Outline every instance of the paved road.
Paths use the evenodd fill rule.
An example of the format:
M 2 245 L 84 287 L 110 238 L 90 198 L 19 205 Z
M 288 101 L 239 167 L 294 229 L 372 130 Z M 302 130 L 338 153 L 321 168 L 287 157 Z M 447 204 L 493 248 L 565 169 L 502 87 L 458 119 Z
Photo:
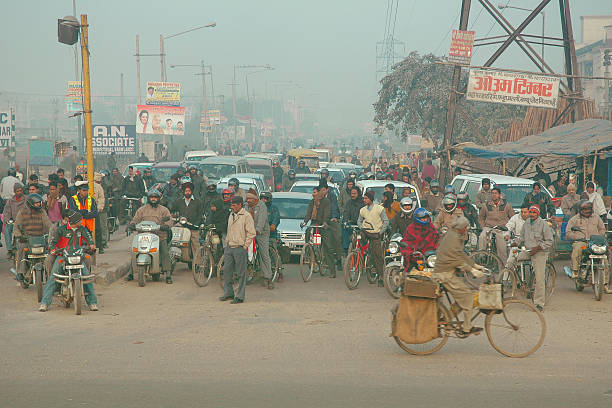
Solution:
M 566 277 L 559 277 L 555 297 L 545 313 L 549 330 L 543 348 L 525 360 L 502 357 L 488 343 L 485 334 L 465 340 L 451 339 L 437 355 L 417 357 L 406 354 L 389 337 L 391 300 L 384 290 L 363 282 L 356 291 L 348 292 L 342 279 L 314 277 L 312 283 L 302 283 L 296 265 L 287 268 L 285 282 L 272 292 L 260 286 L 248 286 L 246 303 L 238 306 L 216 300 L 222 293 L 216 281 L 205 288 L 197 288 L 185 267 L 178 269 L 174 285 L 153 282 L 140 289 L 135 282 L 121 282 L 97 288 L 101 311 L 77 316 L 55 303 L 47 314 L 37 312 L 34 291 L 20 289 L 8 273 L 6 261 L 0 262 L 0 282 L 0 407 L 268 407 L 272 406 L 311 407 L 393 407 L 447 405 L 455 407 L 604 407 L 612 405 L 611 355 L 612 323 L 612 295 L 597 303 L 589 291 L 575 293 Z

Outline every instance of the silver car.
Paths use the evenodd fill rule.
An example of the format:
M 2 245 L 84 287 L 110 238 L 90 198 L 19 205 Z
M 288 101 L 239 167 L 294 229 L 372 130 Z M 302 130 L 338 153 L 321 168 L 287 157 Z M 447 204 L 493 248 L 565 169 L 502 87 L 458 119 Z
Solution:
M 310 194 L 305 193 L 285 192 L 274 192 L 272 205 L 278 208 L 280 215 L 280 222 L 277 229 L 280 238 L 284 246 L 288 247 L 292 255 L 299 255 L 305 243 L 305 229 L 299 226 L 305 217 L 308 205 L 312 198 Z

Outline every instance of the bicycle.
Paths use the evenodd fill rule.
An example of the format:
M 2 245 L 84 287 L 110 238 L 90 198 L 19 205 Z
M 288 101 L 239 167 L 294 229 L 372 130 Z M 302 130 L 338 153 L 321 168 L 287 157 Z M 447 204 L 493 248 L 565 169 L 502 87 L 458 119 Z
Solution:
M 257 245 L 255 245 L 255 239 L 253 239 L 254 252 L 253 253 L 252 259 L 247 261 L 246 280 L 246 284 L 249 285 L 255 281 L 257 277 L 262 277 L 260 259 Z M 272 246 L 269 246 L 271 265 L 271 271 L 272 275 L 270 281 L 273 283 L 277 281 L 280 272 L 282 268 L 282 264 L 277 249 Z M 223 264 L 224 266 L 224 255 L 222 255 L 217 264 L 217 274 L 220 286 L 224 288 Z M 235 293 L 237 292 L 238 285 L 238 281 L 234 276 L 234 280 L 233 284 Z
M 122 199 L 127 201 L 125 208 L 125 213 L 127 222 L 129 223 L 133 218 L 136 211 L 136 209 L 135 202 L 139 202 L 142 200 L 139 198 L 134 198 L 123 195 Z
M 353 290 L 357 288 L 360 281 L 361 276 L 364 270 L 367 279 L 370 284 L 376 283 L 379 277 L 378 274 L 369 261 L 369 241 L 361 233 L 361 229 L 356 225 L 345 225 L 345 228 L 352 230 L 351 241 L 348 254 L 345 261 L 344 268 L 344 278 L 346 286 L 349 290 Z
M 320 231 L 321 228 L 326 228 L 322 225 L 309 225 L 305 234 L 306 237 L 305 244 L 300 255 L 300 272 L 304 282 L 309 282 L 311 279 L 314 272 L 318 268 L 318 273 L 323 277 L 323 261 L 322 238 Z
M 221 245 L 221 241 L 214 225 L 206 225 L 200 229 L 200 252 L 199 263 L 195 264 L 192 270 L 194 281 L 199 287 L 203 287 L 207 286 L 215 271 L 216 270 L 217 262 L 214 255 L 217 251 L 218 246 Z
M 521 299 L 503 299 L 500 309 L 487 309 L 478 307 L 478 311 L 471 319 L 472 323 L 480 314 L 485 315 L 485 332 L 492 347 L 501 354 L 508 357 L 519 358 L 525 357 L 537 351 L 543 343 L 546 333 L 546 324 L 543 314 L 538 311 L 535 306 Z M 463 333 L 462 328 L 462 322 L 454 311 L 454 302 L 451 295 L 441 283 L 436 296 L 438 323 L 438 336 L 432 340 L 419 344 L 407 343 L 394 334 L 397 323 L 397 308 L 393 311 L 392 334 L 399 347 L 413 355 L 429 355 L 441 349 L 446 343 L 450 335 L 462 339 L 469 337 L 470 333 Z M 410 278 L 424 280 L 427 278 L 410 276 Z M 489 270 L 487 274 L 489 279 L 492 275 Z M 444 301 L 453 306 L 447 307 Z M 509 344 L 504 341 L 510 339 Z
M 477 264 L 483 266 L 489 270 L 495 275 L 499 275 L 503 269 L 504 265 L 502 261 L 497 254 L 497 249 L 496 234 L 492 233 L 495 231 L 509 231 L 505 226 L 493 226 L 487 233 L 487 245 L 485 249 L 475 251 L 470 254 L 470 258 Z M 476 290 L 483 280 L 476 279 L 468 279 L 468 283 Z
M 512 250 L 518 256 L 517 261 L 517 265 L 511 269 L 509 274 L 502 276 L 501 282 L 505 290 L 510 292 L 510 296 L 514 298 L 520 296 L 523 298 L 534 300 L 536 280 L 532 262 L 530 256 L 525 259 L 520 259 L 521 255 L 520 252 L 527 251 L 525 247 L 519 248 L 513 247 Z M 555 289 L 556 271 L 552 262 L 549 257 L 546 262 L 545 277 L 545 303 L 547 305 Z
M 114 232 L 118 230 L 119 225 L 118 218 L 116 212 L 117 203 L 118 198 L 112 196 L 109 200 L 107 218 L 107 225 L 109 236 L 110 237 Z

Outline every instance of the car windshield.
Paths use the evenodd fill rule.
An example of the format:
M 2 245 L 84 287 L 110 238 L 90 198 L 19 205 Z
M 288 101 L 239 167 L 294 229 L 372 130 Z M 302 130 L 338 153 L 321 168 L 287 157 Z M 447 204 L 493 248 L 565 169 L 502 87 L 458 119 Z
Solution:
M 319 165 L 319 158 L 317 157 L 301 157 L 300 160 L 302 160 L 305 162 L 305 166 L 308 167 L 318 167 Z
M 379 187 L 370 187 L 366 189 L 366 192 L 372 190 L 375 192 L 375 201 L 382 202 L 383 198 L 384 189 L 384 185 Z M 402 193 L 403 187 L 401 187 L 397 186 L 395 192 L 398 197 L 401 197 Z M 410 196 L 411 197 L 415 200 L 417 199 L 417 195 L 413 192 Z M 398 198 L 398 200 L 400 199 L 402 198 Z
M 291 192 L 295 192 L 312 194 L 313 190 L 315 186 L 313 185 L 293 185 L 290 190 Z
M 505 195 L 507 202 L 516 210 L 520 209 L 526 195 L 533 190 L 532 185 L 505 185 L 497 184 L 496 186 L 500 188 L 501 192 Z
M 204 163 L 199 165 L 199 169 L 202 171 L 203 175 L 209 178 L 217 179 L 217 180 L 229 175 L 236 173 L 236 166 L 229 164 L 210 164 Z
M 250 169 L 251 167 L 252 172 L 263 175 L 264 177 L 269 178 L 271 177 L 271 170 L 270 166 L 264 165 L 258 165 L 250 164 Z
M 301 173 L 295 175 L 295 179 L 298 181 L 309 180 L 315 180 L 320 178 L 320 175 L 318 174 L 313 174 Z
M 155 179 L 156 180 L 160 182 L 170 181 L 169 180 L 172 175 L 176 173 L 179 168 L 177 167 L 160 167 L 158 168 L 153 168 L 152 170 L 152 174 Z
M 302 219 L 305 217 L 308 205 L 310 201 L 309 199 L 283 198 L 273 198 L 273 205 L 277 207 L 279 211 L 281 219 Z
M 254 184 L 240 182 L 239 188 L 243 189 L 246 193 L 249 189 L 253 189 L 259 193 L 261 190 L 259 187 Z M 228 187 L 227 183 L 222 183 L 217 185 L 217 191 L 220 195 L 221 194 L 222 190 L 228 188 Z

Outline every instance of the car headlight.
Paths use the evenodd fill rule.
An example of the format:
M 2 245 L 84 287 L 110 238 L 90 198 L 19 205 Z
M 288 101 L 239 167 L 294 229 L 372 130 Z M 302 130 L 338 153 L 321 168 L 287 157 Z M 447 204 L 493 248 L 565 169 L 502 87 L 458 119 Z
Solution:
M 427 257 L 426 262 L 428 267 L 430 268 L 434 268 L 435 266 L 436 261 L 437 257 L 436 255 L 431 255 Z
M 79 256 L 68 256 L 67 259 L 69 264 L 79 264 L 81 261 L 81 257 Z
M 591 245 L 591 251 L 595 254 L 603 254 L 606 252 L 607 248 L 606 246 Z
M 399 246 L 397 242 L 390 242 L 388 248 L 390 254 L 395 254 L 399 252 Z

